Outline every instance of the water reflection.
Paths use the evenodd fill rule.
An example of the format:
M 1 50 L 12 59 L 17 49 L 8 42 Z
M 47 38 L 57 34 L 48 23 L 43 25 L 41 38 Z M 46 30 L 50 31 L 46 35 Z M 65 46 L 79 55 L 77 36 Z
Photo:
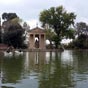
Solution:
M 71 71 L 71 69 L 70 71 L 68 64 L 66 67 L 62 67 L 61 62 L 61 53 L 55 52 L 55 56 L 53 58 L 51 55 L 52 58 L 49 63 L 46 69 L 45 68 L 45 72 L 43 69 L 43 73 L 42 71 L 40 79 L 40 84 L 39 88 L 66 88 L 74 86 L 71 78 L 71 73 L 70 75 Z
M 67 65 L 65 64 L 70 65 L 72 66 L 73 64 L 73 58 L 72 51 L 69 51 L 65 50 L 65 51 L 61 53 L 61 59 L 62 65 Z
M 25 66 L 26 70 L 25 68 L 26 72 L 28 70 L 36 72 L 39 72 L 42 68 L 43 64 L 44 66 L 45 60 L 45 51 L 44 53 L 40 52 L 32 52 L 28 53 L 29 52 L 25 53 Z
M 19 56 L 6 57 L 5 58 L 1 52 L 0 54 L 0 88 L 30 88 L 28 87 L 34 88 L 87 88 L 88 82 L 88 51 L 74 51 L 69 50 L 62 52 L 24 52 L 24 54 Z M 84 80 L 85 82 L 86 80 L 85 85 L 86 83 L 85 87 L 83 87 Z
M 27 86 L 29 83 L 29 87 L 30 86 L 29 82 L 34 81 L 32 82 L 36 84 L 36 86 L 35 87 L 33 86 L 34 87 L 32 88 L 36 88 L 37 85 L 37 88 L 56 88 L 62 87 L 73 86 L 72 79 L 71 81 L 71 76 L 70 72 L 71 74 L 70 66 L 66 65 L 68 66 L 63 67 L 62 65 L 63 61 L 63 57 L 65 53 L 66 52 L 61 53 L 55 52 L 26 52 L 25 51 L 24 56 L 17 57 L 13 56 L 15 57 L 5 58 L 3 57 L 1 61 L 2 61 L 1 64 L 1 79 L 2 77 L 1 81 L 3 85 L 2 85 L 3 87 L 6 86 L 17 88 L 17 86 L 20 86 L 22 88 L 20 81 L 21 82 L 26 86 L 26 83 L 28 83 Z M 25 82 L 24 80 L 25 78 Z

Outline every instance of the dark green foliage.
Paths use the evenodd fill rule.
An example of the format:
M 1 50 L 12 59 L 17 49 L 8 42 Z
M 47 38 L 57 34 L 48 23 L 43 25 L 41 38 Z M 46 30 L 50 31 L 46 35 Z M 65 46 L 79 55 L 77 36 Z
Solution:
M 76 24 L 76 33 L 78 36 L 82 34 L 87 35 L 88 35 L 88 25 L 84 22 L 80 22 Z
M 59 36 L 55 35 L 54 35 L 52 40 L 55 42 L 55 48 L 58 49 L 58 45 L 60 45 L 60 43 L 61 39 L 57 37 Z
M 88 25 L 87 24 L 83 22 L 80 22 L 76 24 L 76 35 L 78 36 L 74 42 L 73 43 L 75 47 L 82 49 L 87 49 L 88 47 Z
M 7 21 L 11 20 L 15 18 L 17 18 L 17 17 L 16 13 L 3 13 L 2 15 L 2 19 L 6 20 Z
M 2 17 L 5 21 L 3 22 L 4 28 L 4 35 L 3 33 L 4 39 L 4 43 L 8 45 L 13 46 L 15 48 L 22 48 L 24 45 L 24 41 L 25 37 L 23 35 L 25 30 L 22 28 L 19 22 L 20 19 L 19 18 L 16 14 L 17 13 L 4 13 L 3 12 Z
M 16 48 L 22 48 L 24 39 L 24 37 L 22 36 L 24 32 L 24 29 L 21 28 L 19 24 L 19 26 L 15 25 L 13 25 L 9 27 L 8 32 L 7 31 L 4 35 L 4 43 L 6 43 L 6 44 L 14 46 Z
M 49 40 L 50 43 L 49 48 L 53 48 L 52 42 L 53 40 L 54 35 L 55 37 L 55 31 L 54 33 L 51 29 L 47 29 L 45 30 L 46 34 L 46 39 Z
M 67 29 L 65 33 L 64 31 L 65 38 L 74 39 L 75 37 L 75 30 L 73 28 L 69 28 L 68 31 Z
M 88 36 L 87 36 L 83 34 L 79 35 L 78 38 L 74 41 L 74 45 L 79 48 L 81 49 L 85 49 L 88 48 Z
M 43 28 L 46 24 L 48 24 L 50 28 L 54 29 L 55 32 L 57 36 L 57 38 L 60 38 L 57 40 L 61 40 L 64 36 L 66 36 L 69 30 L 68 31 L 66 30 L 70 27 L 68 26 L 74 25 L 74 20 L 76 17 L 77 16 L 73 14 L 75 13 L 70 13 L 66 11 L 63 7 L 64 6 L 61 6 L 57 7 L 51 7 L 50 9 L 42 11 L 40 14 L 40 20 L 42 23 Z M 61 41 L 57 42 L 60 43 L 60 42 Z

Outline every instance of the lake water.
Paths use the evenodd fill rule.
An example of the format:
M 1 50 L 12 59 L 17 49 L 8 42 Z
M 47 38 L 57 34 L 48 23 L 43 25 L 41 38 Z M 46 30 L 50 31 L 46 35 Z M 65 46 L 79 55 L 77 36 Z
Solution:
M 78 51 L 66 50 L 62 52 L 24 52 L 24 54 L 22 55 L 18 55 L 8 56 L 8 57 L 3 55 L 3 53 L 0 53 L 0 88 L 88 88 L 88 52 L 87 50 L 83 51 Z

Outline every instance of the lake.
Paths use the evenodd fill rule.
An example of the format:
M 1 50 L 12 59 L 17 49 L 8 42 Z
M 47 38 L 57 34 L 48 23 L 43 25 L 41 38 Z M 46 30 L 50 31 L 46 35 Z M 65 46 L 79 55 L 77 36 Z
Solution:
M 4 56 L 3 53 L 0 53 L 0 88 L 88 88 L 88 50 L 66 50 L 62 52 L 24 52 L 23 55 L 22 55 Z

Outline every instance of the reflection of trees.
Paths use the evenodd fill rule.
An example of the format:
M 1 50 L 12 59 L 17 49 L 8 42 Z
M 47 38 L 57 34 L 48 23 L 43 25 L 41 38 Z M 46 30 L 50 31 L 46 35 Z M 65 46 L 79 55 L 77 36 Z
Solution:
M 40 83 L 39 88 L 62 88 L 73 87 L 74 86 L 72 80 L 71 74 L 71 70 L 69 65 L 65 66 L 65 67 L 61 65 L 61 58 L 60 60 L 61 56 L 57 54 L 59 54 L 57 51 L 55 54 L 55 59 L 53 60 L 54 59 L 50 60 L 50 62 L 47 67 L 43 68 L 43 72 L 41 72 L 40 81 Z
M 81 74 L 87 71 L 88 71 L 88 51 L 84 50 L 79 50 L 81 51 L 77 51 L 73 52 L 73 54 L 75 58 L 74 59 L 75 61 L 74 60 L 74 65 L 76 65 L 78 66 L 76 67 L 79 74 L 80 73 Z M 75 62 L 76 60 L 78 62 Z M 76 64 L 76 63 L 77 63 L 78 64 Z
M 23 61 L 22 57 L 17 57 L 19 58 L 15 57 L 17 58 L 13 57 L 10 57 L 12 58 L 7 58 L 3 59 L 2 71 L 3 71 L 2 83 L 16 83 L 18 79 L 19 80 L 21 77 L 21 76 L 23 68 Z
M 46 58 L 45 56 L 45 52 L 28 52 L 27 55 L 27 60 L 25 56 L 24 57 L 20 57 L 16 58 L 18 57 L 14 58 L 16 57 L 10 58 L 4 58 L 3 61 L 2 69 L 3 73 L 3 78 L 2 82 L 5 83 L 15 83 L 20 79 L 21 79 L 22 76 L 27 77 L 27 76 L 31 76 L 31 75 L 34 76 L 32 73 L 32 72 L 35 73 L 40 73 L 38 74 L 37 75 L 38 76 L 39 74 L 39 79 L 38 77 L 39 83 L 39 88 L 66 88 L 74 86 L 72 80 L 73 80 L 71 74 L 72 76 L 71 71 L 72 71 L 70 66 L 71 65 L 67 64 L 64 66 L 62 66 L 61 59 L 61 53 L 57 52 L 56 51 L 54 55 L 54 52 L 49 52 L 48 55 L 49 53 L 49 57 Z

